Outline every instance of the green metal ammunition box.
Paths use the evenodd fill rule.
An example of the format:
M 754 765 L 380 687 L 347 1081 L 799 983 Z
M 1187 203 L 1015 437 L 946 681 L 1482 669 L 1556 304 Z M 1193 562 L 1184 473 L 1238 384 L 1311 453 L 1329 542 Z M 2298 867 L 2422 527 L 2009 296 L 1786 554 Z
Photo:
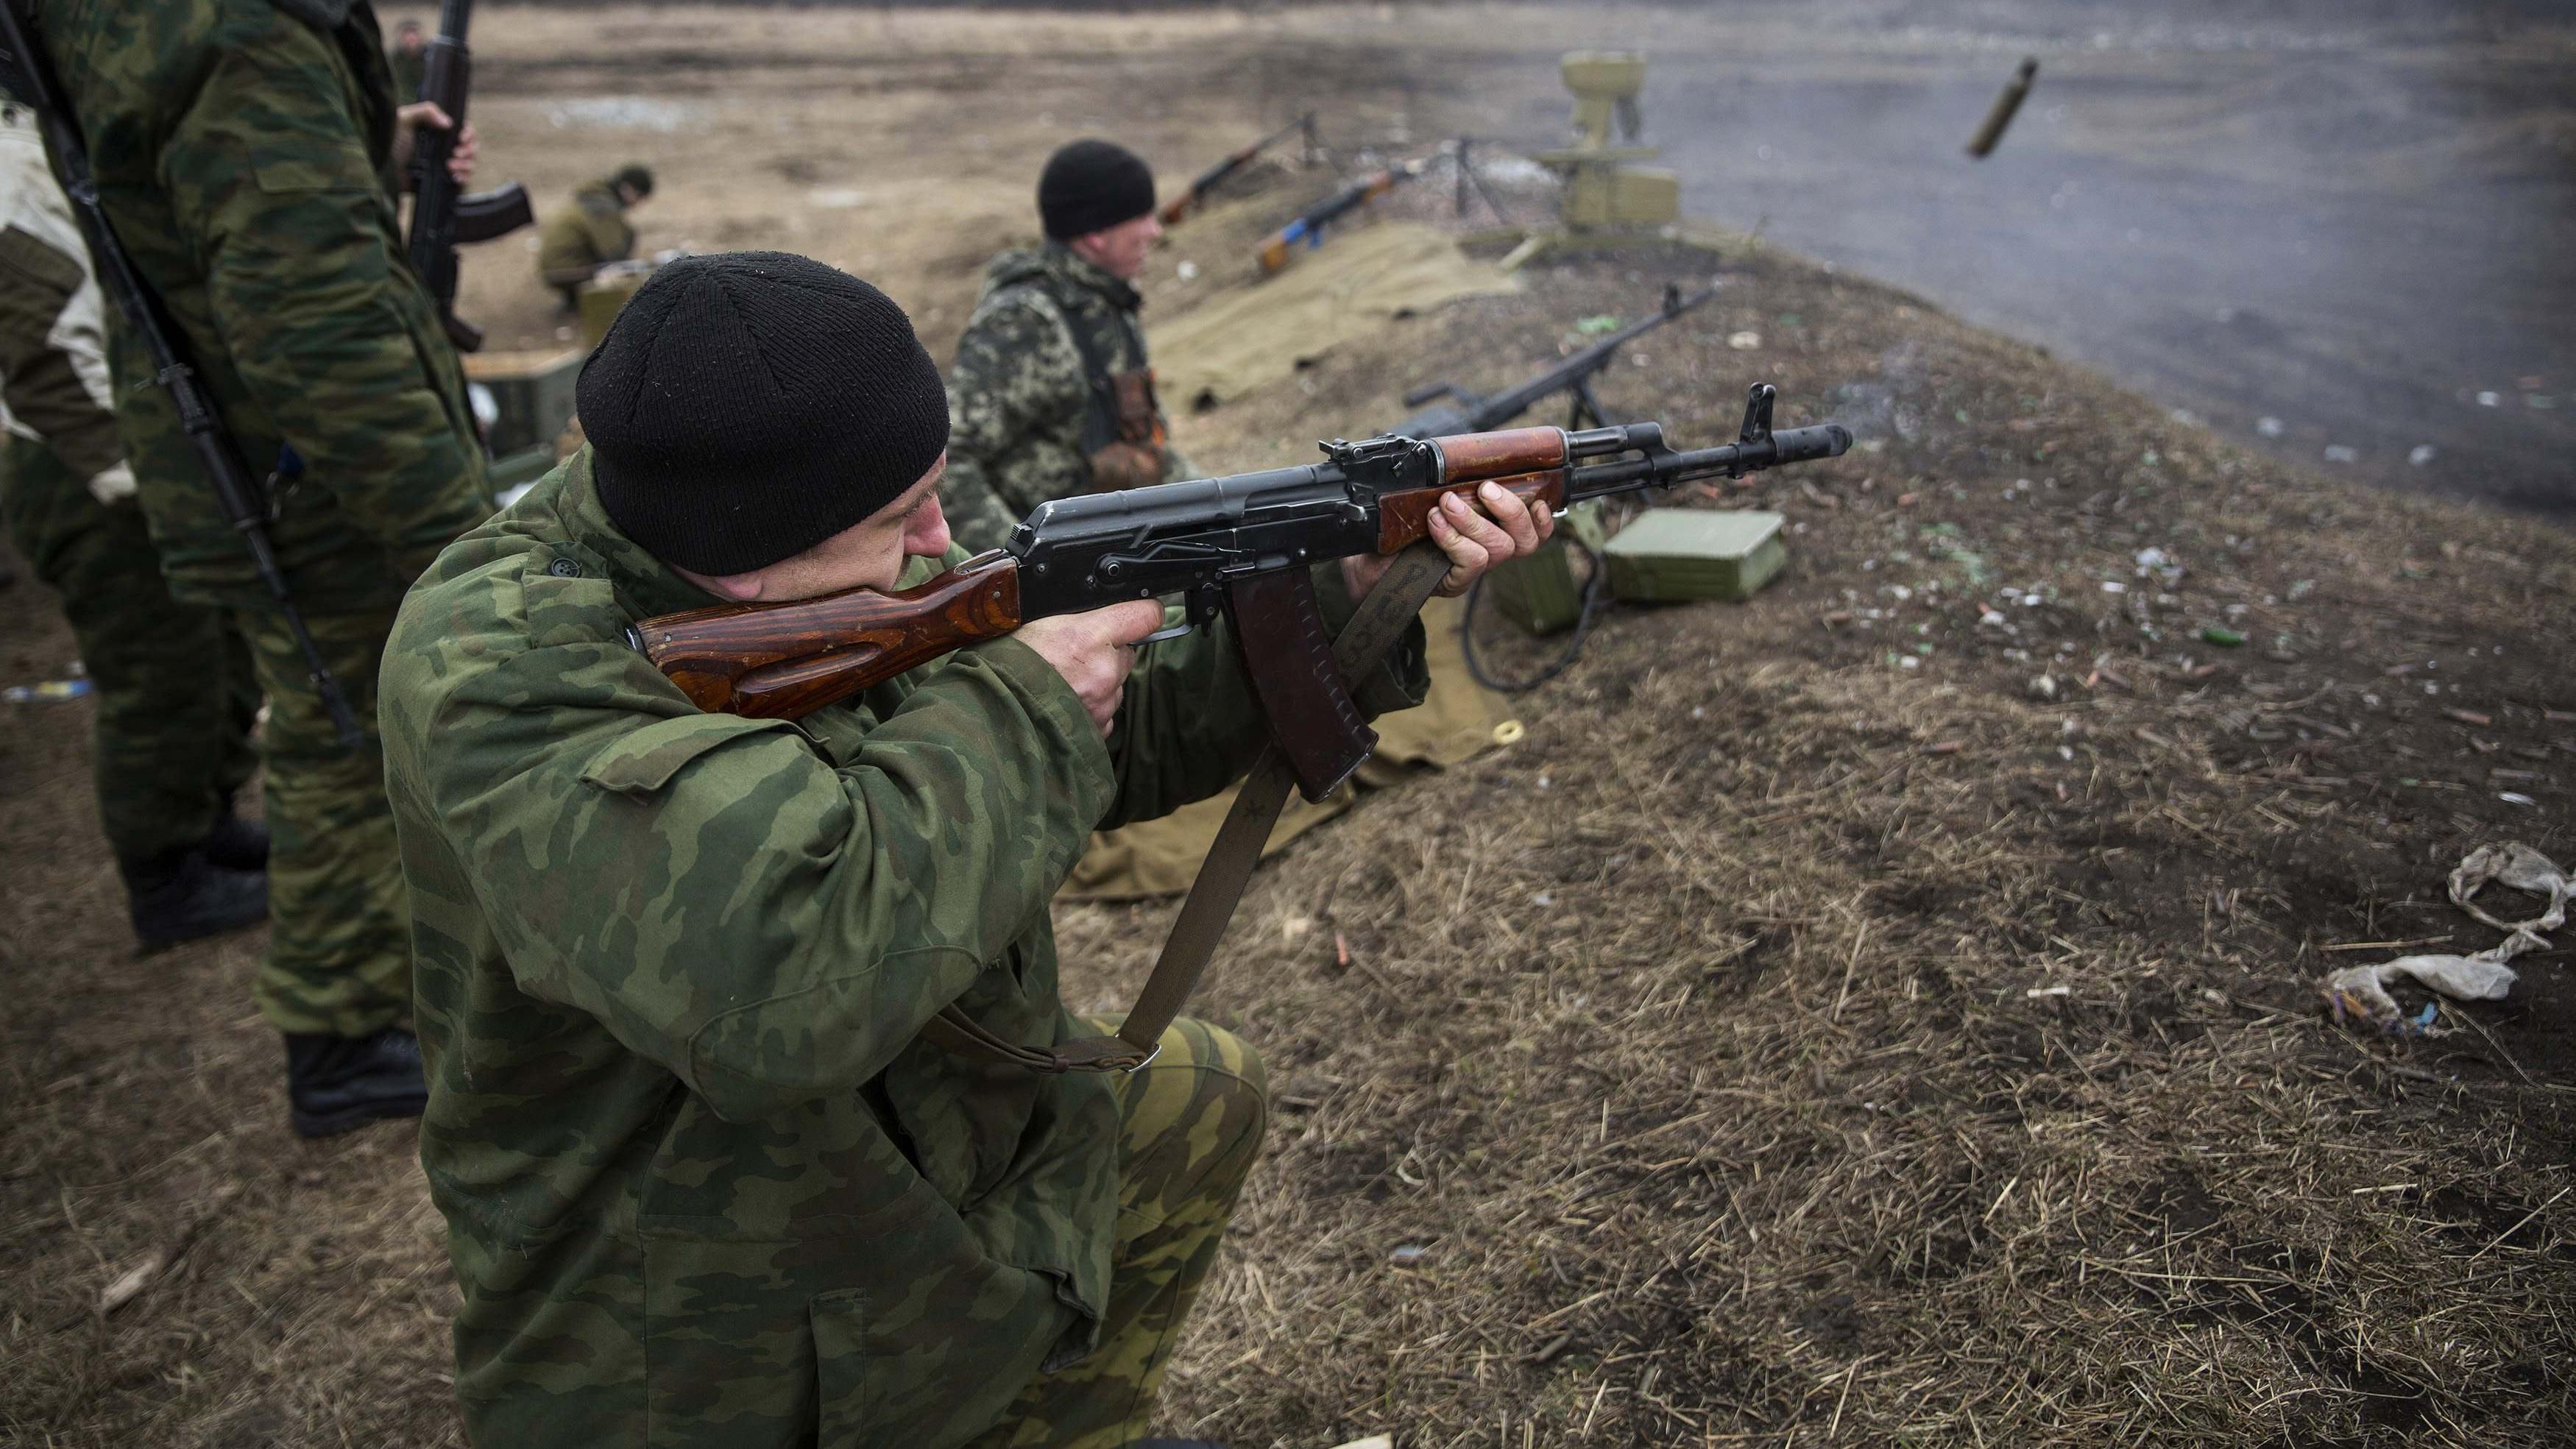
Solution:
M 462 359 L 469 383 L 488 393 L 499 414 L 490 426 L 488 442 L 495 456 L 511 455 L 538 445 L 552 445 L 565 429 L 575 409 L 575 391 L 584 353 L 577 350 L 553 351 L 477 352 Z
M 1571 562 L 1568 535 L 1597 550 L 1604 541 L 1597 501 L 1578 505 L 1560 517 L 1558 533 L 1530 557 L 1508 561 L 1489 572 L 1488 583 L 1496 608 L 1503 616 L 1528 633 L 1543 636 L 1573 627 L 1580 620 L 1584 589 Z
M 1669 508 L 1644 511 L 1604 547 L 1612 593 L 1624 601 L 1665 602 L 1714 599 L 1744 600 L 1778 574 L 1785 564 L 1785 548 L 1781 540 L 1783 516 L 1772 512 L 1698 510 Z

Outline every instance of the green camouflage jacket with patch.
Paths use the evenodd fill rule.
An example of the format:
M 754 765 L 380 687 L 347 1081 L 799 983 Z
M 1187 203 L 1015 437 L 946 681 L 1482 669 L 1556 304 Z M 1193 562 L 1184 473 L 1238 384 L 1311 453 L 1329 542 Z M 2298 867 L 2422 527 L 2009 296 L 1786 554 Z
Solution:
M 388 604 L 444 544 L 491 512 L 461 368 L 404 253 L 389 164 L 395 106 L 376 21 L 365 3 L 281 5 L 255 0 L 42 0 L 36 19 L 87 142 L 101 194 L 126 249 L 181 331 L 255 477 L 269 472 L 290 443 L 303 471 L 282 483 L 269 533 L 301 605 L 315 610 Z M 116 345 L 121 430 L 175 597 L 265 609 L 270 599 L 138 347 Z
M 961 1059 L 915 1038 L 922 1022 L 953 1001 L 997 1035 L 1033 1047 L 1079 1034 L 1060 1002 L 1048 901 L 1098 825 L 1152 817 L 1217 791 L 1246 766 L 1263 730 L 1223 628 L 1147 648 L 1105 743 L 1054 668 L 1012 638 L 972 647 L 794 723 L 701 713 L 625 641 L 631 621 L 710 600 L 617 532 L 596 500 L 586 449 L 443 555 L 406 600 L 385 657 L 379 710 L 414 924 L 417 1019 L 432 1082 L 420 1150 L 464 1295 L 455 1328 L 459 1392 L 477 1444 L 944 1445 L 981 1430 L 1039 1368 L 1089 1351 L 1106 1288 L 1117 1188 L 1117 1111 L 1104 1081 Z M 1397 678 L 1416 700 L 1425 686 L 1417 642 Z
M 952 437 L 942 502 L 957 540 L 972 552 L 996 547 L 1037 504 L 1087 491 L 1092 478 L 1083 436 L 1094 392 L 1072 329 L 1080 328 L 1108 373 L 1148 366 L 1136 288 L 1053 242 L 1038 249 L 1005 252 L 988 263 L 982 295 L 962 337 L 949 382 Z M 1167 482 L 1199 475 L 1177 448 L 1168 448 L 1161 480 Z

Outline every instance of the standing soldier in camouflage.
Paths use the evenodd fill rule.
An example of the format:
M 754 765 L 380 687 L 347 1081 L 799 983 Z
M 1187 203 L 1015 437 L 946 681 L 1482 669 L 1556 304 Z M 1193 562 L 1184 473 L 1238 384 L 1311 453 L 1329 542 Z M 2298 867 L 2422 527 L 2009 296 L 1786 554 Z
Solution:
M 1039 503 L 1079 493 L 1129 488 L 1197 475 L 1169 441 L 1137 315 L 1142 297 L 1133 285 L 1160 230 L 1152 171 L 1140 157 L 1108 141 L 1079 140 L 1060 148 L 1042 169 L 1037 202 L 1046 240 L 1039 249 L 1006 251 L 988 264 L 982 294 L 959 345 L 949 384 L 954 429 L 945 502 L 958 542 L 976 551 L 996 546 Z
M 652 195 L 655 183 L 652 172 L 641 164 L 629 164 L 614 174 L 578 187 L 571 200 L 545 218 L 540 230 L 537 266 L 542 282 L 556 289 L 564 308 L 577 307 L 579 288 L 604 266 L 632 258 L 637 235 L 626 214 Z
M 386 56 L 392 79 L 393 93 L 398 103 L 408 103 L 419 99 L 426 72 L 426 37 L 421 21 L 406 18 L 397 25 L 395 39 Z
M 450 540 L 491 511 L 462 374 L 425 287 L 406 266 L 395 201 L 416 124 L 446 124 L 433 106 L 396 107 L 375 17 L 364 0 L 46 0 L 34 19 L 88 146 L 104 204 L 135 265 L 183 335 L 234 439 L 255 468 L 272 467 L 269 533 L 294 596 L 366 735 L 356 751 L 342 745 L 291 637 L 138 347 L 117 347 L 123 435 L 174 599 L 228 610 L 247 639 L 270 710 L 263 737 L 272 939 L 254 990 L 264 1017 L 285 1036 L 292 1124 L 309 1137 L 419 1111 L 426 1095 L 410 1019 L 410 935 L 374 717 L 377 669 L 401 592 Z M 460 176 L 473 157 L 470 133 L 455 148 Z
M 1151 600 L 1034 622 L 791 722 L 702 713 L 627 641 L 637 619 L 721 601 L 781 601 L 915 581 L 956 558 L 938 494 L 949 423 L 939 376 L 900 310 L 872 287 L 805 258 L 755 252 L 679 260 L 641 289 L 583 369 L 578 400 L 590 443 L 511 508 L 447 550 L 406 600 L 383 676 L 388 772 L 413 896 L 421 1031 L 434 1070 L 421 1152 L 461 1286 L 456 1382 L 472 1442 L 518 1449 L 637 1444 L 1119 1447 L 1140 1443 L 1178 1327 L 1209 1267 L 1265 1125 L 1260 1061 L 1230 1033 L 1183 1020 L 1134 1074 L 1045 1073 L 953 1051 L 920 1034 L 945 1007 L 1019 1048 L 1096 1035 L 1061 1006 L 1047 903 L 1100 820 L 1149 817 L 1217 791 L 1245 767 L 1266 736 L 1226 629 L 1134 648 L 1163 618 Z M 1536 543 L 1548 526 L 1496 488 L 1486 507 L 1437 524 L 1457 586 Z M 1318 569 L 1324 608 L 1342 620 L 1387 560 Z M 1419 631 L 1389 681 L 1420 697 Z
M 256 765 L 249 736 L 258 701 L 244 644 L 218 610 L 173 601 L 116 435 L 103 333 L 102 298 L 67 202 L 50 172 L 31 111 L 0 98 L 0 422 L 8 434 L 0 461 L 0 506 L 12 543 L 41 579 L 59 592 L 95 693 L 93 768 L 102 826 L 127 888 L 130 920 L 146 950 L 258 924 L 267 918 L 265 827 L 235 817 L 231 802 Z

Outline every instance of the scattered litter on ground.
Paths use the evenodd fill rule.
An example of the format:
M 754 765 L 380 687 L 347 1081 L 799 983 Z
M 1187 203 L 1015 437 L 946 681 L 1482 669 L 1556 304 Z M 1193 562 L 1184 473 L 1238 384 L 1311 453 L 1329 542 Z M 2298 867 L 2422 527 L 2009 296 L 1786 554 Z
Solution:
M 0 691 L 0 701 L 15 704 L 70 701 L 93 693 L 93 683 L 78 671 L 76 666 L 72 677 L 47 681 L 31 686 L 12 686 Z
M 2575 883 L 2545 855 L 2528 845 L 2510 843 L 2480 847 L 2466 856 L 2448 879 L 2450 900 L 2479 921 L 2509 933 L 2505 941 L 2471 956 L 2428 954 L 2345 968 L 2331 974 L 2321 987 L 2337 1022 L 2354 1015 L 2392 1034 L 2407 1036 L 2438 1034 L 2433 1002 L 2410 1017 L 2384 989 L 2398 979 L 2409 979 L 2456 1000 L 2501 1000 L 2519 977 L 2506 962 L 2528 950 L 2547 945 L 2543 934 L 2562 926 Z M 2478 905 L 2474 898 L 2490 882 L 2549 898 L 2542 914 L 2517 922 L 2505 922 Z
M 1741 330 L 1731 333 L 1726 340 L 1726 345 L 1731 349 L 1739 351 L 1750 351 L 1759 349 L 1762 345 L 1762 338 L 1760 333 L 1750 330 Z

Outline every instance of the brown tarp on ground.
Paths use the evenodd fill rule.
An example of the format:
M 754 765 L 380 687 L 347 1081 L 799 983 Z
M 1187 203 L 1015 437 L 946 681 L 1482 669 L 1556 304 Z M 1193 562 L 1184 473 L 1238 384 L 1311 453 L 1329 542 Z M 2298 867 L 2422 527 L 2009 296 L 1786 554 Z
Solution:
M 1521 284 L 1489 263 L 1468 259 L 1450 237 L 1418 222 L 1384 222 L 1336 228 L 1319 250 L 1299 252 L 1287 268 L 1272 278 L 1214 295 L 1175 319 L 1155 324 L 1152 339 L 1158 384 L 1168 404 L 1189 408 L 1230 401 L 1293 376 L 1298 365 L 1348 341 L 1385 329 L 1401 316 L 1420 314 L 1467 296 L 1518 291 Z
M 1379 746 L 1354 779 L 1317 805 L 1293 795 L 1264 852 L 1273 853 L 1303 832 L 1345 811 L 1366 791 L 1386 788 L 1420 772 L 1461 764 L 1519 732 L 1503 697 L 1476 684 L 1466 671 L 1458 637 L 1461 606 L 1456 600 L 1434 599 L 1424 613 L 1433 688 L 1422 706 L 1376 719 Z M 1235 794 L 1230 790 L 1161 819 L 1093 835 L 1089 848 L 1059 894 L 1070 900 L 1128 900 L 1186 891 Z

